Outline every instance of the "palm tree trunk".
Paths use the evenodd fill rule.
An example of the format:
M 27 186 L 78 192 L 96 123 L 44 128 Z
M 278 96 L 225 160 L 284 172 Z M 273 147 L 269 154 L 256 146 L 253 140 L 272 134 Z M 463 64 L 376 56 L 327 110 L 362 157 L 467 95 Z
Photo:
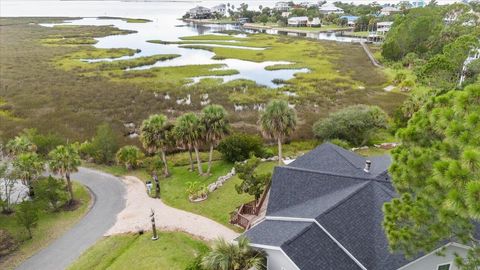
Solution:
M 69 204 L 73 203 L 74 199 L 74 195 L 71 181 L 70 177 L 70 173 L 68 172 L 64 175 L 66 175 L 67 184 L 67 188 L 70 195 L 70 197 Z
M 209 158 L 208 163 L 207 173 L 205 174 L 210 175 L 211 169 L 212 160 L 213 156 L 213 143 L 211 143 L 210 146 Z
M 199 154 L 198 146 L 196 145 L 195 144 L 194 148 L 196 156 L 197 162 L 198 171 L 200 175 L 204 175 L 203 174 L 202 166 Z
M 161 151 L 162 159 L 162 160 L 164 164 L 164 171 L 165 177 L 171 176 L 170 175 L 167 162 L 165 152 L 164 150 Z
M 283 164 L 282 159 L 282 142 L 280 137 L 277 138 L 278 146 L 278 164 L 281 165 Z
M 194 167 L 193 160 L 192 151 L 191 147 L 188 147 L 189 157 L 190 167 L 190 171 L 194 171 Z

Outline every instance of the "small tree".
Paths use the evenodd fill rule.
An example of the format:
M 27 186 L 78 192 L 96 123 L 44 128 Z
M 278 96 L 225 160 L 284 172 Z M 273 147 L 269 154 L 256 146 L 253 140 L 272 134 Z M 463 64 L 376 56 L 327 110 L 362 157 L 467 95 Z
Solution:
M 231 162 L 243 161 L 247 159 L 252 155 L 259 157 L 263 157 L 264 153 L 263 144 L 262 138 L 256 135 L 251 135 L 245 134 L 237 133 L 229 136 L 222 140 L 219 145 L 218 149 L 222 154 L 224 159 Z
M 115 160 L 115 155 L 119 147 L 118 146 L 117 138 L 114 132 L 110 126 L 107 123 L 97 126 L 96 136 L 92 139 L 90 148 L 92 152 L 92 157 L 96 163 L 107 164 L 112 164 Z
M 19 155 L 23 153 L 31 152 L 35 152 L 37 148 L 37 147 L 27 136 L 23 135 L 21 136 L 17 136 L 6 144 L 6 148 L 7 152 L 10 156 L 15 156 Z
M 38 199 L 47 203 L 49 208 L 50 208 L 54 211 L 58 211 L 59 207 L 60 207 L 62 202 L 64 202 L 67 198 L 67 194 L 65 193 L 63 184 L 61 180 L 58 180 L 51 176 L 44 179 L 41 179 L 35 183 L 34 188 Z
M 260 159 L 253 157 L 245 162 L 237 162 L 235 165 L 235 170 L 238 176 L 243 182 L 239 185 L 235 185 L 235 188 L 238 194 L 247 193 L 254 196 L 257 202 L 264 191 L 265 188 L 271 180 L 271 173 L 261 174 L 256 174 L 255 171 L 260 163 Z
M 72 145 L 60 145 L 50 152 L 49 155 L 50 159 L 49 166 L 52 171 L 59 174 L 64 177 L 67 183 L 67 189 L 70 195 L 69 203 L 74 203 L 74 196 L 73 189 L 70 177 L 72 172 L 77 172 L 78 168 L 81 164 L 80 156 L 76 148 Z
M 273 138 L 277 140 L 278 148 L 278 163 L 282 165 L 282 143 L 284 139 L 288 136 L 295 130 L 297 122 L 297 118 L 295 110 L 289 107 L 287 102 L 282 100 L 272 100 L 267 106 L 265 110 L 260 117 L 260 122 L 262 129 L 263 133 L 268 137 Z
M 203 174 L 202 166 L 199 151 L 201 141 L 204 137 L 205 128 L 199 118 L 193 113 L 186 113 L 179 117 L 176 122 L 176 126 L 174 130 L 178 137 L 182 137 L 185 142 L 189 145 L 193 146 L 195 153 L 197 161 L 197 166 L 199 174 Z
M 223 107 L 219 105 L 209 105 L 202 110 L 202 114 L 201 119 L 205 128 L 205 139 L 209 146 L 209 159 L 208 163 L 207 174 L 210 174 L 212 161 L 213 151 L 214 148 L 223 137 L 228 134 L 229 130 L 228 117 L 227 113 Z
M 116 157 L 117 163 L 123 165 L 128 170 L 130 170 L 138 167 L 141 163 L 143 158 L 144 158 L 144 154 L 142 152 L 138 147 L 130 145 L 128 145 L 119 149 L 116 155 Z
M 8 214 L 13 212 L 12 205 L 15 202 L 12 197 L 14 191 L 16 179 L 15 177 L 12 177 L 11 173 L 8 168 L 10 164 L 6 164 L 0 163 L 0 184 L 2 185 L 0 189 L 0 205 L 2 208 L 2 212 Z
M 32 237 L 32 229 L 35 228 L 39 219 L 38 213 L 38 209 L 33 201 L 23 201 L 23 202 L 19 204 L 16 210 L 15 214 L 18 225 L 22 226 L 27 230 L 28 234 L 28 238 L 31 239 Z

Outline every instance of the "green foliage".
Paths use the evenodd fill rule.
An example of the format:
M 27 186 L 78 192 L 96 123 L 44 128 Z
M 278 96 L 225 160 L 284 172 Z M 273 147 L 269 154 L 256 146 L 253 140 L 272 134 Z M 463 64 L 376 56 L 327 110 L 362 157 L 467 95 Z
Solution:
M 187 182 L 187 185 L 186 192 L 188 195 L 190 199 L 194 200 L 204 198 L 208 195 L 208 190 L 205 184 L 201 184 L 200 182 L 196 181 L 189 181 L 191 182 Z
M 382 47 L 382 56 L 391 60 L 400 60 L 407 54 L 412 52 L 418 55 L 423 55 L 439 49 L 437 47 L 443 45 L 438 42 L 432 42 L 433 40 L 438 39 L 444 24 L 442 14 L 438 8 L 427 7 L 423 8 L 411 9 L 406 16 L 398 17 L 395 21 L 394 25 L 386 37 L 386 39 Z
M 201 143 L 205 138 L 206 134 L 206 127 L 199 117 L 193 113 L 185 113 L 177 119 L 173 132 L 178 139 L 185 144 L 190 151 L 193 146 L 196 155 L 198 172 L 201 174 L 203 174 L 201 162 L 199 155 L 199 147 Z M 192 161 L 191 163 L 192 167 L 193 165 Z M 193 166 L 191 169 L 193 170 Z
M 224 138 L 230 131 L 230 127 L 228 121 L 228 115 L 225 109 L 220 105 L 209 105 L 202 109 L 201 121 L 205 129 L 204 138 L 205 136 L 205 141 L 209 144 L 210 148 L 209 153 L 209 160 L 208 165 L 207 174 L 209 174 L 211 170 L 211 166 L 213 155 L 213 150 L 220 140 Z
M 139 167 L 141 164 L 144 157 L 143 153 L 138 147 L 130 145 L 128 145 L 119 149 L 116 154 L 116 159 L 117 163 L 123 165 L 128 170 L 134 169 Z
M 40 177 L 44 170 L 44 161 L 35 153 L 29 152 L 28 152 L 17 155 L 12 164 L 13 166 L 13 173 L 12 171 L 13 176 L 21 180 L 24 185 L 28 186 L 29 190 L 29 195 L 33 196 L 33 183 Z
M 97 163 L 102 164 L 112 164 L 115 160 L 115 155 L 119 148 L 118 143 L 117 137 L 111 127 L 106 123 L 105 123 L 98 126 L 95 135 L 92 139 L 90 143 L 88 143 L 82 147 L 83 151 Z
M 51 176 L 47 177 L 48 178 L 38 180 L 34 185 L 34 188 L 37 199 L 47 204 L 47 207 L 53 211 L 58 211 L 59 207 L 67 200 L 67 196 L 64 185 L 62 180 L 58 180 Z
M 163 168 L 163 162 L 161 158 L 157 155 L 153 155 L 155 156 L 148 157 L 144 159 L 143 164 L 147 172 L 151 175 L 158 175 L 161 171 Z
M 218 149 L 222 154 L 225 160 L 230 162 L 243 161 L 250 157 L 252 155 L 263 157 L 264 152 L 262 139 L 258 136 L 238 133 L 228 136 L 219 143 Z
M 240 185 L 235 185 L 235 189 L 239 194 L 246 193 L 254 196 L 256 201 L 258 200 L 271 180 L 271 173 L 266 173 L 260 174 L 254 173 L 260 162 L 259 158 L 253 157 L 244 162 L 237 162 L 235 165 L 235 170 L 242 182 Z
M 13 139 L 7 142 L 6 147 L 7 153 L 8 153 L 13 156 L 19 155 L 23 153 L 31 152 L 35 152 L 37 150 L 37 146 L 26 136 L 24 135 L 22 136 L 17 136 Z
M 150 153 L 162 153 L 162 160 L 164 164 L 164 173 L 167 177 L 169 175 L 168 164 L 165 156 L 165 152 L 168 146 L 172 144 L 173 137 L 173 133 L 172 131 L 173 127 L 168 121 L 167 117 L 162 114 L 156 114 L 151 116 L 143 121 L 140 130 L 141 130 L 140 139 L 144 148 Z
M 349 143 L 350 142 L 344 141 L 346 140 L 337 139 L 333 139 L 329 141 L 331 142 L 330 143 L 334 144 L 341 147 L 345 149 L 350 149 L 351 147 Z
M 314 124 L 313 131 L 316 137 L 323 140 L 334 139 L 340 139 L 345 140 L 355 146 L 359 146 L 369 142 L 373 132 L 387 127 L 387 121 L 388 117 L 385 112 L 376 106 L 354 105 L 343 109 L 329 115 L 328 118 L 320 120 Z
M 54 133 L 41 134 L 35 129 L 27 129 L 22 132 L 22 135 L 26 136 L 36 147 L 36 151 L 40 156 L 46 157 L 50 151 L 56 147 L 65 143 L 65 139 L 59 135 Z
M 17 206 L 15 215 L 16 219 L 18 225 L 22 226 L 27 230 L 29 238 L 31 239 L 32 237 L 32 229 L 36 227 L 37 225 L 38 219 L 39 221 L 38 209 L 34 202 L 30 201 L 24 201 Z
M 398 131 L 397 135 L 401 140 L 401 146 L 393 150 L 393 163 L 390 169 L 394 184 L 400 196 L 384 206 L 385 217 L 384 226 L 391 248 L 411 256 L 421 251 L 427 252 L 432 250 L 445 240 L 454 238 L 463 243 L 474 247 L 470 252 L 470 260 L 464 260 L 465 269 L 471 269 L 467 265 L 479 265 L 478 256 L 479 248 L 477 240 L 473 239 L 474 221 L 480 222 L 480 186 L 478 182 L 480 171 L 480 84 L 474 84 L 461 91 L 452 91 L 435 97 L 413 116 L 406 127 Z
M 234 269 L 243 270 L 253 269 L 262 270 L 266 270 L 266 255 L 264 251 L 254 249 L 250 247 L 246 238 L 241 238 L 236 242 L 228 242 L 223 239 L 220 239 L 216 241 L 212 249 L 202 260 L 202 265 L 205 269 L 220 270 L 230 270 Z

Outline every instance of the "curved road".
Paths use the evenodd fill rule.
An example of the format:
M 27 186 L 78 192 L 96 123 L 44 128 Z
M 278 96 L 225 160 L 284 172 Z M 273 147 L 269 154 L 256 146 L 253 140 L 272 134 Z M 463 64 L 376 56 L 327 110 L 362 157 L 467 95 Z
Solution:
M 80 168 L 78 173 L 73 174 L 72 178 L 88 187 L 94 195 L 92 208 L 82 219 L 62 236 L 51 244 L 22 263 L 17 269 L 34 270 L 58 270 L 67 268 L 72 263 L 88 248 L 92 245 L 107 232 L 107 230 L 115 224 L 117 214 L 125 207 L 125 189 L 120 179 L 111 175 L 91 169 L 84 168 Z

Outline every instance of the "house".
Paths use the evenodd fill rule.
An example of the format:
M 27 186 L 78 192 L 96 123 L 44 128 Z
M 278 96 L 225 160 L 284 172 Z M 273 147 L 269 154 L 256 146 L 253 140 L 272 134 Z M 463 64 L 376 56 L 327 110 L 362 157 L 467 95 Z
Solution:
M 298 27 L 307 26 L 308 22 L 308 17 L 304 16 L 300 16 L 302 17 L 294 17 L 288 18 L 288 26 Z
M 376 34 L 378 35 L 382 35 L 384 36 L 390 29 L 393 24 L 393 22 L 391 21 L 388 21 L 384 22 L 379 22 L 377 23 L 377 27 Z
M 467 58 L 464 62 L 463 66 L 462 71 L 459 82 L 459 86 L 461 86 L 463 82 L 464 82 L 466 78 L 466 74 L 468 67 L 469 64 L 478 59 L 480 59 L 480 48 L 476 48 L 476 49 L 471 50 Z
M 283 18 L 288 18 L 291 14 L 291 12 L 282 12 L 281 15 Z
M 211 12 L 214 13 L 224 16 L 223 15 L 227 14 L 226 13 L 226 6 L 225 4 L 221 4 L 216 6 L 215 6 L 211 8 Z
M 385 7 L 383 7 L 380 12 L 380 16 L 388 16 L 393 14 L 401 12 L 399 11 L 401 10 L 395 7 L 387 6 Z
M 313 18 L 311 21 L 310 19 L 307 23 L 307 26 L 312 27 L 319 27 L 321 26 L 321 22 L 320 18 L 317 17 Z
M 200 6 L 196 6 L 196 7 L 189 10 L 188 13 L 190 16 L 190 18 L 198 19 L 202 19 L 209 18 L 211 15 L 212 11 L 208 8 Z
M 349 270 L 455 270 L 453 263 L 454 254 L 466 255 L 468 247 L 453 242 L 445 244 L 445 257 L 433 252 L 408 260 L 402 254 L 390 254 L 387 240 L 382 226 L 383 216 L 382 206 L 397 196 L 387 170 L 391 161 L 388 155 L 368 158 L 368 159 L 330 143 L 325 143 L 310 152 L 298 158 L 287 166 L 276 167 L 273 174 L 265 218 L 242 235 L 250 240 L 250 245 L 267 252 L 267 270 L 318 270 L 322 269 Z
M 276 4 L 275 2 L 275 6 L 274 9 L 278 11 L 289 11 L 290 9 L 290 3 L 288 2 L 277 2 Z
M 327 4 L 322 5 L 319 9 L 320 13 L 325 14 L 342 14 L 344 13 L 343 9 L 340 8 L 335 6 L 336 5 L 325 3 Z
M 411 1 L 411 4 L 412 8 L 421 8 L 425 6 L 425 4 L 424 0 L 415 0 Z
M 354 27 L 359 17 L 358 16 L 354 16 L 346 15 L 345 16 L 341 16 L 340 19 L 343 19 L 347 21 L 347 25 L 350 27 Z

